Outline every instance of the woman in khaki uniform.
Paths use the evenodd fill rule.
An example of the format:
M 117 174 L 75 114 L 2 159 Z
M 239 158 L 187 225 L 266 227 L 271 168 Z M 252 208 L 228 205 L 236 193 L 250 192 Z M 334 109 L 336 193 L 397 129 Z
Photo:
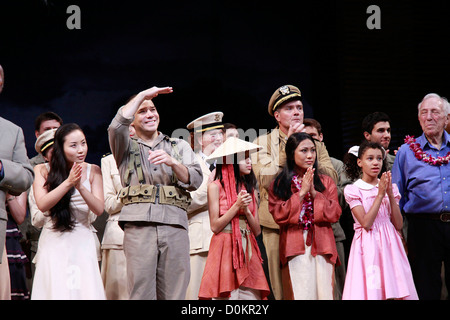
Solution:
M 190 257 L 191 276 L 186 296 L 186 300 L 194 300 L 198 299 L 199 289 L 208 254 L 211 238 L 213 234 L 211 230 L 208 207 L 207 190 L 211 173 L 215 168 L 206 162 L 206 157 L 213 153 L 223 142 L 223 126 L 222 122 L 223 112 L 213 112 L 202 116 L 189 123 L 187 127 L 191 134 L 191 143 L 197 159 L 201 167 L 203 176 L 203 181 L 200 187 L 196 190 L 190 193 L 192 200 L 190 205 L 187 210 L 189 223 Z

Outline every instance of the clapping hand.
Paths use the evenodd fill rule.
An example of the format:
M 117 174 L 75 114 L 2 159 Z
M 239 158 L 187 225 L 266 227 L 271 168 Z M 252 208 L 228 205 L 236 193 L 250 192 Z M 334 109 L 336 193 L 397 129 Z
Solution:
M 312 167 L 308 167 L 305 174 L 304 175 L 302 181 L 300 193 L 300 196 L 303 197 L 309 192 L 311 193 L 312 197 L 315 197 L 315 193 L 316 193 L 314 186 L 314 173 L 315 169 Z
M 248 207 L 252 200 L 252 196 L 245 190 L 241 190 L 238 195 L 237 198 L 236 203 L 239 208 L 245 211 L 249 210 Z
M 384 172 L 381 177 L 378 184 L 378 196 L 379 194 L 382 198 L 385 195 L 389 187 L 389 180 L 387 172 Z M 390 187 L 392 190 L 392 185 Z
M 76 188 L 78 188 L 79 187 L 83 171 L 82 170 L 82 165 L 79 163 L 74 162 L 74 163 L 70 171 L 68 178 L 67 178 L 70 184 Z
M 387 185 L 386 190 L 387 194 L 389 197 L 393 197 L 395 195 L 393 195 L 392 178 L 391 171 L 387 171 L 389 172 L 386 172 L 387 182 L 386 180 Z

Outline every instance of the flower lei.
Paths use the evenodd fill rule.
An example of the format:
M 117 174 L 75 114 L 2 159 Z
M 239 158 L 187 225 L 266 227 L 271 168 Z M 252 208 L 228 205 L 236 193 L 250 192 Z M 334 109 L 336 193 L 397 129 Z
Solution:
M 408 144 L 410 149 L 414 152 L 416 159 L 420 160 L 430 165 L 439 166 L 446 164 L 448 164 L 450 160 L 450 153 L 449 151 L 445 157 L 440 156 L 436 158 L 426 153 L 421 149 L 420 144 L 416 143 L 415 144 L 416 140 L 413 136 L 406 136 L 405 140 L 404 141 Z
M 312 201 L 312 197 L 309 191 L 305 196 L 303 202 L 302 212 L 300 213 L 299 219 L 299 223 L 300 227 L 304 230 L 308 230 L 311 229 L 314 222 L 314 215 Z M 298 180 L 298 176 L 294 175 L 292 179 L 298 190 L 302 189 L 301 188 L 301 181 Z

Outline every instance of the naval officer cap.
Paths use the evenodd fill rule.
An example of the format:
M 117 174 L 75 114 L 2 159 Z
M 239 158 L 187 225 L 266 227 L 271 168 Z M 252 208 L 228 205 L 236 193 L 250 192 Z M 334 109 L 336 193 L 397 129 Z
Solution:
M 201 133 L 211 130 L 218 129 L 220 129 L 224 127 L 222 122 L 223 114 L 222 112 L 213 112 L 202 116 L 194 120 L 187 125 L 187 128 L 190 132 Z
M 268 106 L 268 111 L 271 116 L 275 115 L 274 114 L 274 111 L 285 102 L 292 100 L 301 100 L 301 94 L 300 90 L 296 87 L 292 85 L 283 85 L 274 92 L 270 99 Z
M 35 145 L 35 149 L 37 153 L 41 154 L 50 147 L 54 144 L 54 139 L 55 133 L 57 129 L 51 129 L 43 132 L 37 139 Z

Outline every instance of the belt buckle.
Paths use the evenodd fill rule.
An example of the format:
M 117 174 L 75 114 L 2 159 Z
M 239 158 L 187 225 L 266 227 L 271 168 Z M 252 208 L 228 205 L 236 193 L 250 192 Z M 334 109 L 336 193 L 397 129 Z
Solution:
M 441 213 L 439 217 L 442 222 L 450 222 L 450 213 Z

